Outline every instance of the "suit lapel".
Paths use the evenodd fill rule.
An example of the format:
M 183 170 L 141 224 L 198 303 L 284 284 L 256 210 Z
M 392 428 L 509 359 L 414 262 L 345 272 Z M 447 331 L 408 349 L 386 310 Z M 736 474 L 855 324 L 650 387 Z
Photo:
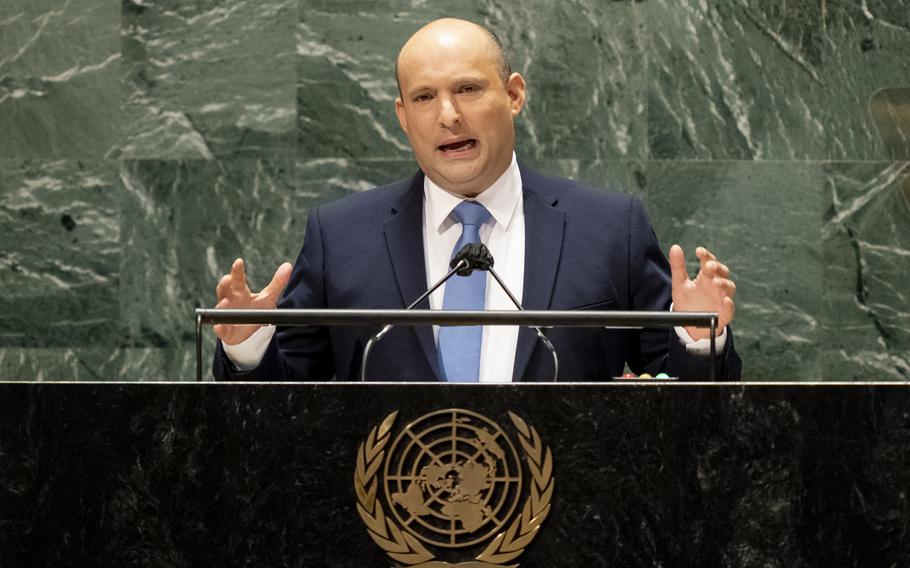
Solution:
M 418 173 L 411 182 L 410 186 L 392 206 L 391 217 L 384 223 L 384 231 L 389 254 L 402 300 L 403 307 L 408 305 L 427 290 L 423 236 L 423 173 Z M 437 380 L 440 376 L 432 327 L 416 325 L 413 329 Z M 429 309 L 429 300 L 425 300 L 414 309 Z
M 525 222 L 525 251 L 524 276 L 522 306 L 529 310 L 542 310 L 549 309 L 562 249 L 565 226 L 565 214 L 554 207 L 558 201 L 558 196 L 547 191 L 545 182 L 542 177 L 520 164 L 521 173 Z M 516 381 L 522 379 L 533 351 L 539 340 L 532 330 L 522 328 L 517 345 L 513 377 Z

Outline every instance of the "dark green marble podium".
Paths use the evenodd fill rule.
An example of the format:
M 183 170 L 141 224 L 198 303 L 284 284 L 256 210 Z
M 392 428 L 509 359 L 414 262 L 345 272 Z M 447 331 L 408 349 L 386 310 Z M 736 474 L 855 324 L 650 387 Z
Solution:
M 463 385 L 414 384 L 0 383 L 0 566 L 390 566 L 395 564 L 371 538 L 358 512 L 354 481 L 358 449 L 386 416 L 398 410 L 394 429 L 437 409 L 458 408 L 482 414 L 513 433 L 509 411 L 523 418 L 552 452 L 555 487 L 547 520 L 516 562 L 523 566 L 910 566 L 910 502 L 910 388 L 897 384 L 653 384 Z

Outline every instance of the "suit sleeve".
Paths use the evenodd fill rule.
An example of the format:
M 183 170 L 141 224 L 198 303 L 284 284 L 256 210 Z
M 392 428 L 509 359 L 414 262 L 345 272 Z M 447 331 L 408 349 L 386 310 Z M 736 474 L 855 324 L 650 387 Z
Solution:
M 669 264 L 661 249 L 643 205 L 636 199 L 630 200 L 628 245 L 629 255 L 629 295 L 633 310 L 669 311 L 672 291 Z M 672 328 L 646 329 L 628 334 L 629 342 L 627 348 L 629 368 L 637 374 L 648 373 L 654 375 L 663 371 L 684 380 L 707 380 L 710 376 L 712 361 L 707 357 L 690 354 Z M 741 372 L 741 362 L 733 346 L 733 331 L 728 328 L 728 337 L 725 347 L 715 360 L 716 377 L 721 380 L 738 380 Z
M 335 371 L 328 327 L 279 326 L 269 344 L 263 359 L 257 367 L 246 372 L 238 371 L 225 354 L 220 339 L 217 344 L 212 373 L 217 380 L 244 381 L 270 381 L 327 380 L 333 378 Z M 318 207 L 308 215 L 303 247 L 295 263 L 290 280 L 278 303 L 278 309 L 321 309 L 327 307 L 325 287 L 324 250 Z

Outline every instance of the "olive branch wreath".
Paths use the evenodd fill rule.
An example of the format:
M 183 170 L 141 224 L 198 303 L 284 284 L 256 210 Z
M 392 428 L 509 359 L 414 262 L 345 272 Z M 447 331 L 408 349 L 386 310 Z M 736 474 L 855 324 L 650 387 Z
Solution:
M 393 559 L 414 568 L 442 568 L 447 566 L 478 567 L 500 567 L 519 556 L 535 537 L 541 525 L 549 513 L 555 482 L 552 474 L 553 462 L 551 450 L 543 445 L 537 431 L 512 412 L 508 413 L 519 434 L 520 442 L 525 451 L 531 476 L 530 494 L 521 512 L 506 531 L 498 534 L 476 558 L 476 562 L 468 562 L 455 565 L 443 562 L 430 562 L 436 557 L 412 535 L 403 531 L 385 515 L 381 502 L 377 500 L 378 484 L 377 474 L 385 456 L 385 448 L 390 438 L 390 431 L 399 412 L 395 411 L 390 414 L 377 426 L 372 429 L 366 441 L 358 446 L 354 479 L 354 484 L 357 497 L 357 510 L 374 542 Z
M 380 425 L 372 429 L 365 443 L 361 443 L 358 448 L 354 478 L 354 484 L 357 497 L 357 510 L 368 529 L 369 534 L 379 547 L 395 560 L 410 565 L 432 560 L 434 556 L 411 534 L 401 531 L 394 522 L 386 517 L 381 504 L 377 499 L 378 482 L 377 474 L 385 456 L 385 447 L 390 437 L 390 430 L 398 414 L 396 410 L 387 416 Z

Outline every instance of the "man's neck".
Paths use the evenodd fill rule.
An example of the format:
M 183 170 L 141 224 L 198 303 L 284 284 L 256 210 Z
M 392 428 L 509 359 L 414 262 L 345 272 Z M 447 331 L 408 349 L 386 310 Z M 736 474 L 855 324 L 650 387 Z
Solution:
M 481 194 L 490 189 L 501 185 L 511 169 L 516 163 L 517 159 L 513 150 L 511 160 L 504 170 L 498 176 L 493 183 L 476 191 L 456 191 L 448 188 L 444 185 L 437 182 L 428 176 L 426 176 L 428 181 L 432 187 L 438 188 L 444 192 L 460 199 L 475 199 Z

